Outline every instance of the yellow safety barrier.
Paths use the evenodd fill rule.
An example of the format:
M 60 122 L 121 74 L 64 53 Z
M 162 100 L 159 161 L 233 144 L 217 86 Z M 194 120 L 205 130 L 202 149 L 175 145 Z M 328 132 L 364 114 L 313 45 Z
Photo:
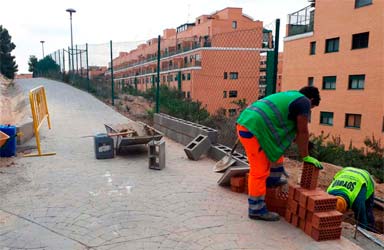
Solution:
M 55 152 L 47 153 L 42 153 L 41 150 L 40 143 L 39 130 L 45 118 L 47 118 L 48 126 L 49 129 L 51 129 L 50 118 L 48 110 L 47 102 L 46 97 L 45 90 L 43 86 L 40 86 L 30 90 L 29 95 L 30 102 L 33 120 L 34 133 L 35 135 L 38 152 L 39 153 L 31 154 L 27 154 L 23 156 L 27 157 L 40 156 L 44 156 L 55 155 L 56 153 Z

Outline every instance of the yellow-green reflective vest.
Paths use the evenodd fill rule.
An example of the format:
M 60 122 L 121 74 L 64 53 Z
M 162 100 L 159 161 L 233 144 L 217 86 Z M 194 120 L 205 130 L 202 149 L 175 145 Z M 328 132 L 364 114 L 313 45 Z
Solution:
M 327 190 L 328 193 L 334 191 L 343 193 L 348 196 L 350 202 L 349 207 L 351 207 L 354 202 L 360 191 L 362 186 L 365 184 L 367 189 L 366 196 L 366 200 L 373 194 L 374 190 L 374 183 L 370 175 L 366 170 L 350 167 L 346 167 L 336 173 L 331 184 L 330 185 Z
M 282 156 L 285 151 L 291 144 L 295 138 L 296 134 L 296 121 L 288 119 L 289 109 L 289 105 L 294 101 L 304 95 L 297 91 L 288 91 L 286 92 L 282 92 L 270 95 L 253 103 L 242 112 L 238 118 L 237 123 L 247 128 L 258 140 L 262 148 L 270 161 L 275 162 Z

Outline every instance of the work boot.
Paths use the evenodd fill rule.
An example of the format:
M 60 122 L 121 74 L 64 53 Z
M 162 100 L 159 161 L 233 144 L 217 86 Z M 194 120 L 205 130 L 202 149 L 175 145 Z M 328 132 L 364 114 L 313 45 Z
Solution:
M 253 215 L 249 214 L 249 218 L 255 220 L 273 221 L 279 221 L 280 219 L 280 217 L 278 213 L 268 211 L 267 213 L 261 214 L 257 214 Z

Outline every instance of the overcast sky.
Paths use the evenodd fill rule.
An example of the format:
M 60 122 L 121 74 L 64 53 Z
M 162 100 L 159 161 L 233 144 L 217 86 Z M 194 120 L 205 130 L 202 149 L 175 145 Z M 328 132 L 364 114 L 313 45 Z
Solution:
M 44 40 L 44 51 L 46 55 L 56 50 L 70 46 L 70 27 L 69 14 L 65 9 L 72 8 L 77 11 L 73 15 L 73 30 L 74 44 L 95 44 L 112 42 L 144 41 L 162 34 L 163 29 L 176 27 L 187 22 L 193 22 L 197 16 L 214 12 L 229 7 L 243 7 L 243 13 L 249 15 L 255 20 L 263 21 L 265 25 L 273 22 L 278 17 L 281 21 L 281 30 L 280 37 L 285 36 L 285 26 L 287 19 L 287 15 L 309 5 L 308 0 L 142 0 L 138 1 L 120 0 L 111 0 L 105 1 L 91 0 L 5 0 L 1 2 L 0 17 L 0 24 L 8 30 L 16 47 L 12 54 L 16 56 L 16 61 L 19 66 L 19 73 L 28 73 L 28 61 L 30 55 L 34 55 L 40 60 L 42 56 L 42 47 L 40 41 Z

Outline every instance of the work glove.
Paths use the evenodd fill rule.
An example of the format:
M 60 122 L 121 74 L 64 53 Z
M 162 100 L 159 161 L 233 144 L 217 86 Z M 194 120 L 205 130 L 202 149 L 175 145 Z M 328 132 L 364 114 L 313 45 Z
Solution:
M 304 157 L 303 160 L 306 164 L 307 163 L 314 165 L 316 168 L 320 169 L 323 169 L 323 167 L 319 161 L 315 158 L 308 155 L 309 156 Z

